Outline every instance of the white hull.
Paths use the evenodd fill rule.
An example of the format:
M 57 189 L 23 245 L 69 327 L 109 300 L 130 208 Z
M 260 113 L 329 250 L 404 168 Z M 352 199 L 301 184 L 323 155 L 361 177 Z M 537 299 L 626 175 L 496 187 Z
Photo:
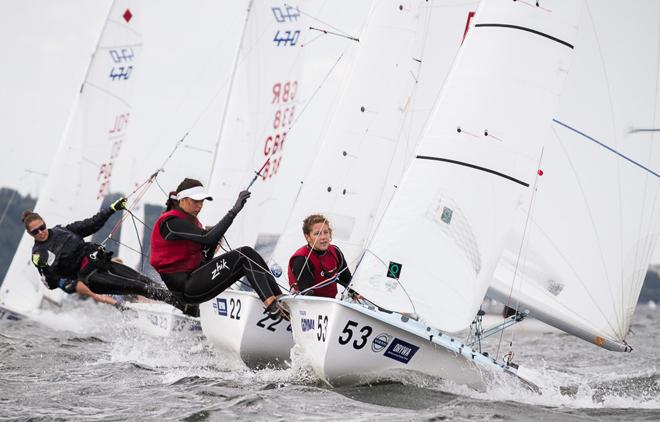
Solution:
M 0 306 L 0 322 L 5 321 L 16 321 L 21 320 L 27 318 L 27 315 L 12 309 L 6 306 Z
M 200 323 L 198 319 L 183 314 L 178 310 L 169 305 L 161 303 L 145 303 L 137 302 L 124 304 L 130 310 L 123 313 L 131 319 L 131 323 L 139 329 L 151 335 L 163 337 L 181 333 L 199 333 L 201 329 Z
M 412 320 L 403 321 L 400 314 L 380 312 L 360 305 L 331 299 L 311 297 L 291 297 L 283 300 L 290 307 L 294 341 L 319 376 L 332 385 L 359 384 L 368 383 L 407 372 L 422 373 L 482 390 L 488 380 L 503 373 L 517 375 L 517 369 L 498 363 L 445 334 Z
M 200 314 L 203 332 L 215 347 L 221 350 L 232 354 L 241 359 L 248 367 L 255 368 L 268 366 L 277 367 L 285 366 L 290 357 L 290 350 L 294 344 L 291 332 L 291 324 L 279 317 L 274 319 L 265 314 L 262 302 L 255 293 L 235 290 L 227 290 L 210 301 L 200 304 Z

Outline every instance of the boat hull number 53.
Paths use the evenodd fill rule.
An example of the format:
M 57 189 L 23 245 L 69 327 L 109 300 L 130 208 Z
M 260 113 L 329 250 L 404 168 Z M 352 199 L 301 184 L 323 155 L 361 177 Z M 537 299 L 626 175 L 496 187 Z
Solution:
M 344 345 L 351 343 L 354 349 L 358 350 L 363 348 L 367 343 L 369 338 L 373 331 L 372 327 L 363 324 L 360 328 L 358 323 L 349 319 L 338 338 L 339 344 Z

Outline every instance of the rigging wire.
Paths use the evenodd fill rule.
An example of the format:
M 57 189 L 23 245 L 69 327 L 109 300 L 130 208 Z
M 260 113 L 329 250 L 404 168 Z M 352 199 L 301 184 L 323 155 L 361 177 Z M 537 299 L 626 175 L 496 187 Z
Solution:
M 0 216 L 0 226 L 4 220 L 8 210 L 14 199 L 17 193 L 17 190 L 12 190 L 12 193 L 9 200 L 7 202 L 4 210 L 3 211 L 2 216 Z
M 600 59 L 603 76 L 605 79 L 605 90 L 607 97 L 611 119 L 605 119 L 611 122 L 611 131 L 614 147 L 619 150 L 620 142 L 617 135 L 618 133 L 616 119 L 612 116 L 616 116 L 612 90 L 612 86 L 605 62 L 603 49 L 601 46 L 600 35 L 597 31 L 595 21 L 590 7 L 587 1 L 584 6 L 593 32 L 596 45 L 596 50 Z M 624 244 L 623 219 L 623 195 L 622 176 L 621 161 L 615 160 L 616 168 L 615 172 L 616 176 L 618 199 L 619 241 L 620 246 Z M 619 256 L 620 279 L 624 280 L 624 251 L 620 247 Z M 612 285 L 608 276 L 607 278 L 607 285 L 612 303 L 614 303 L 616 295 L 612 292 Z M 620 318 L 618 314 L 614 314 L 619 329 L 614 331 L 621 332 L 624 322 Z M 623 310 L 624 304 L 624 295 L 619 293 L 620 299 L 620 305 Z M 604 260 L 603 266 L 606 267 Z
M 347 38 L 353 40 L 358 41 L 360 40 L 356 37 L 352 36 L 347 32 L 340 29 L 332 25 L 317 18 L 312 15 L 305 12 L 301 10 L 296 6 L 296 10 L 301 14 L 313 20 L 331 28 L 340 33 L 336 35 L 342 35 Z M 289 7 L 288 3 L 284 3 L 285 7 Z M 310 29 L 312 29 L 311 26 Z
M 223 236 L 223 239 L 226 244 L 228 249 L 226 249 L 221 245 L 219 245 L 222 250 L 226 252 L 236 251 L 238 253 L 250 262 L 273 277 L 280 288 L 282 288 L 288 292 L 290 291 L 289 286 L 283 286 L 273 275 L 270 269 L 265 268 L 251 258 L 246 255 L 238 249 L 232 248 L 229 243 L 225 236 Z
M 310 30 L 314 31 L 318 31 L 325 35 L 333 35 L 345 38 L 357 42 L 361 41 L 357 38 L 349 35 L 342 34 L 335 32 L 310 26 L 309 29 Z
M 542 147 L 537 166 L 537 170 L 529 204 L 523 228 L 523 232 L 513 272 L 511 286 L 507 300 L 506 306 L 511 305 L 511 299 L 518 275 L 518 271 L 523 253 L 526 255 L 527 249 L 525 246 L 528 240 L 528 228 L 531 217 L 533 213 L 536 196 L 538 182 L 542 174 L 541 166 L 543 161 L 544 147 Z M 498 359 L 504 332 L 504 329 L 500 333 L 495 359 Z M 513 345 L 514 330 L 511 330 L 511 337 L 509 345 L 510 348 L 509 353 L 513 354 L 511 349 Z M 518 314 L 520 303 L 518 299 L 516 302 L 515 311 L 516 315 Z
M 646 209 L 650 210 L 650 215 L 647 221 L 646 231 L 644 229 L 644 206 L 640 207 L 639 228 L 638 227 L 637 239 L 643 239 L 643 232 L 652 233 L 657 233 L 658 223 L 660 221 L 653 211 L 657 209 L 658 197 L 660 191 L 657 187 L 651 199 L 645 194 L 643 198 L 643 204 L 647 205 Z M 655 123 L 658 109 L 658 88 L 660 84 L 660 32 L 656 40 L 655 78 L 655 85 L 653 101 L 653 110 L 651 122 Z M 640 268 L 642 263 L 646 262 L 647 266 L 650 261 L 650 256 L 653 252 L 654 243 L 651 236 L 645 236 L 647 240 L 644 249 L 636 248 L 635 264 L 635 268 Z M 650 164 L 653 151 L 656 144 L 655 140 L 656 134 L 660 129 L 654 128 L 638 128 L 629 130 L 628 134 L 641 133 L 648 133 L 650 138 L 648 145 L 648 156 Z M 638 277 L 637 282 L 629 287 L 629 292 L 634 294 L 629 296 L 630 305 L 622 307 L 624 313 L 626 308 L 631 309 L 635 309 L 635 303 L 630 300 L 636 300 L 637 296 L 634 292 L 639 292 L 644 281 L 645 277 Z M 642 192 L 648 192 L 650 180 L 648 172 L 644 179 Z M 624 318 L 624 324 L 628 323 L 628 332 L 631 328 L 630 323 L 631 317 Z M 623 326 L 620 335 L 625 337 L 628 333 L 623 331 Z M 660 8 L 658 8 L 658 17 L 660 20 Z

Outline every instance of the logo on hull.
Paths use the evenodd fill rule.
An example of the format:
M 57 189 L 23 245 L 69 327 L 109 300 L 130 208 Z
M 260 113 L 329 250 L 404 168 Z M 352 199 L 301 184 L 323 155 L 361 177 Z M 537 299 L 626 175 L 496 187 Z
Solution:
M 419 349 L 419 347 L 399 339 L 395 338 L 390 345 L 384 354 L 385 356 L 400 362 L 406 364 L 412 359 L 415 354 Z
M 301 318 L 301 327 L 303 332 L 305 332 L 316 329 L 315 328 L 315 320 L 310 318 Z
M 392 338 L 392 336 L 385 333 L 380 333 L 382 334 L 377 335 L 372 342 L 371 348 L 373 352 L 381 352 L 389 343 Z
M 216 303 L 213 303 L 213 308 L 217 310 L 218 315 L 223 316 L 227 316 L 228 312 L 227 311 L 227 303 L 226 299 L 222 298 L 216 298 Z

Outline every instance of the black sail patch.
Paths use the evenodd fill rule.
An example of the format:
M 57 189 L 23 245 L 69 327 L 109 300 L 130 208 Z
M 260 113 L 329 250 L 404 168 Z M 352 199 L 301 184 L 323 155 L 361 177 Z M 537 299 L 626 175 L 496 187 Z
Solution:
M 387 276 L 388 278 L 399 279 L 400 274 L 402 269 L 402 265 L 398 263 L 391 261 L 390 262 L 388 268 Z

